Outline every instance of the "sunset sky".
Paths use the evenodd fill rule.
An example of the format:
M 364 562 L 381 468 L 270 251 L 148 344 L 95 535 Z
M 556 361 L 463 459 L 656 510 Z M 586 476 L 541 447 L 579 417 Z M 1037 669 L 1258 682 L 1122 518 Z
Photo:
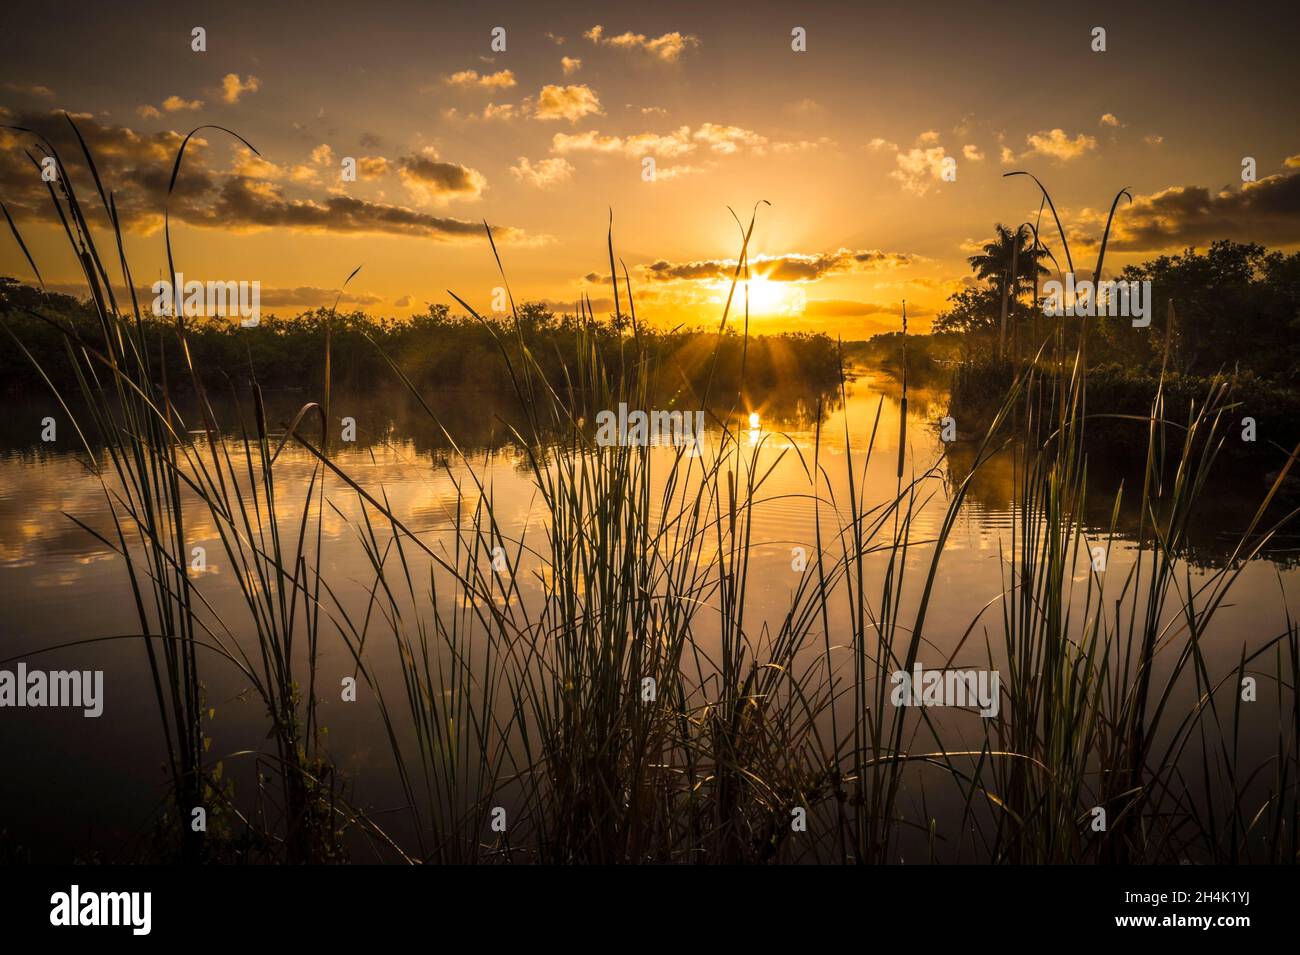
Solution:
M 226 134 L 207 128 L 190 148 L 171 207 L 177 268 L 188 278 L 261 281 L 263 310 L 285 314 L 332 301 L 339 284 L 360 264 L 343 304 L 403 316 L 458 295 L 485 311 L 500 280 L 481 223 L 491 223 L 516 300 L 545 300 L 567 310 L 585 293 L 601 312 L 612 308 L 605 234 L 612 208 L 616 251 L 628 265 L 640 315 L 661 324 L 716 322 L 741 236 L 728 205 L 746 222 L 759 199 L 751 296 L 756 331 L 811 329 L 858 339 L 896 328 L 901 299 L 920 330 L 969 275 L 965 260 L 1000 221 L 1012 226 L 1037 216 L 1040 200 L 1032 181 L 1001 173 L 1030 170 L 1050 189 L 1083 263 L 1117 189 L 1130 186 L 1137 201 L 1121 211 L 1108 262 L 1114 266 L 1228 237 L 1291 250 L 1300 245 L 1300 77 L 1296 4 L 1121 3 L 1052 8 L 1030 3 L 653 3 L 547 4 L 323 2 L 308 4 L 120 3 L 90 6 L 8 5 L 0 32 L 0 122 L 44 131 L 63 155 L 96 227 L 106 220 L 61 113 L 72 112 L 123 212 L 137 285 L 146 286 L 166 272 L 160 214 L 179 139 L 201 123 L 234 129 L 262 153 L 259 160 Z M 51 288 L 77 293 L 79 274 L 37 171 L 23 154 L 33 136 L 0 130 L 0 192 Z M 0 238 L 0 275 L 33 278 L 8 229 Z M 1242 187 L 1242 157 L 1257 159 L 1257 182 Z M 206 53 L 190 50 L 194 26 L 206 28 Z M 357 182 L 341 181 L 343 157 L 357 160 Z M 1106 28 L 1106 53 L 1091 51 L 1093 27 Z M 806 29 L 806 53 L 791 50 L 792 28 Z M 958 163 L 954 183 L 939 177 L 946 156 Z M 506 29 L 506 50 L 492 51 L 492 29 Z M 1044 235 L 1060 258 L 1059 238 L 1046 216 Z M 655 158 L 655 181 L 643 179 L 643 158 Z

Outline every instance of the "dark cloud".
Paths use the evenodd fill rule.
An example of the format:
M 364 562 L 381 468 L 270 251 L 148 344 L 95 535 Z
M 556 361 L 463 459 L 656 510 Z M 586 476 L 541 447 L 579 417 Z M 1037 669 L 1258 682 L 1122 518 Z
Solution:
M 1118 250 L 1151 251 L 1207 244 L 1216 239 L 1230 238 L 1270 245 L 1289 245 L 1300 243 L 1300 173 L 1271 176 L 1235 189 L 1225 189 L 1217 194 L 1198 186 L 1173 187 L 1151 195 L 1137 196 L 1131 205 L 1119 207 L 1109 246 Z
M 413 155 L 402 158 L 399 163 L 399 175 L 408 188 L 427 199 L 434 200 L 445 200 L 451 198 L 477 198 L 486 186 L 486 179 L 477 171 L 460 164 L 441 161 L 434 156 L 426 155 Z
M 374 202 L 346 195 L 287 196 L 280 185 L 213 168 L 207 130 L 191 140 L 169 204 L 173 220 L 198 226 L 236 231 L 275 227 L 320 232 L 397 234 L 449 240 L 481 238 L 485 232 L 480 222 L 433 215 L 406 206 Z M 143 135 L 123 126 L 105 125 L 84 114 L 73 116 L 91 151 L 105 189 L 112 191 L 125 228 L 149 234 L 160 228 L 172 169 L 183 135 L 169 131 Z M 45 185 L 24 149 L 41 158 L 36 139 L 30 134 L 0 129 L 0 192 L 16 220 L 59 221 Z M 29 128 L 52 143 L 91 218 L 99 202 L 73 131 L 61 111 L 0 111 L 1 124 Z M 417 192 L 427 197 L 477 196 L 485 182 L 473 169 L 419 155 L 404 160 L 403 175 Z M 524 239 L 523 231 L 510 227 L 493 226 L 493 236 L 506 241 Z
M 332 195 L 320 200 L 285 198 L 278 185 L 242 177 L 229 177 L 224 183 L 215 203 L 205 209 L 205 219 L 196 223 L 229 228 L 286 227 L 300 230 L 351 233 L 385 233 L 440 238 L 469 238 L 483 235 L 483 225 L 478 222 L 431 215 L 402 206 L 372 202 L 344 195 Z M 519 238 L 519 230 L 493 226 L 493 234 L 506 239 Z
M 915 255 L 875 250 L 851 250 L 842 248 L 834 251 L 815 254 L 792 253 L 779 256 L 760 256 L 750 259 L 750 273 L 772 281 L 793 282 L 812 281 L 830 273 L 863 272 L 906 267 L 918 260 Z M 736 260 L 704 260 L 681 263 L 660 260 L 642 268 L 648 277 L 657 281 L 707 280 L 730 279 L 735 275 Z

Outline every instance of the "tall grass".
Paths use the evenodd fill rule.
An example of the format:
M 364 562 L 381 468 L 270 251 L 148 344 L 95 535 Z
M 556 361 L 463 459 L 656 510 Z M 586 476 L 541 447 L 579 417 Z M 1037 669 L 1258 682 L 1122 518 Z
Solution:
M 630 276 L 608 243 L 617 325 L 628 328 L 612 361 L 588 303 L 570 364 L 533 355 L 518 315 L 502 326 L 456 298 L 494 337 L 525 423 L 514 433 L 536 501 L 522 529 L 498 508 L 490 476 L 395 360 L 384 359 L 454 450 L 447 469 L 461 506 L 444 541 L 411 529 L 381 486 L 367 486 L 338 462 L 331 446 L 330 338 L 326 338 L 323 394 L 289 421 L 272 425 L 255 380 L 246 420 L 220 427 L 197 370 L 189 366 L 202 420 L 184 422 L 155 371 L 166 348 L 188 355 L 184 317 L 163 340 L 147 336 L 138 301 L 118 303 L 72 183 L 51 189 L 101 321 L 95 342 L 62 328 L 86 407 L 84 449 L 109 499 L 116 539 L 148 656 L 172 778 L 160 852 L 183 860 L 334 861 L 366 843 L 384 858 L 413 862 L 892 862 L 919 858 L 994 861 L 1296 861 L 1297 627 L 1288 619 L 1231 673 L 1210 674 L 1204 643 L 1235 579 L 1281 525 L 1262 523 L 1292 454 L 1224 570 L 1195 585 L 1178 559 L 1223 437 L 1230 396 L 1219 386 L 1180 423 L 1166 422 L 1160 397 L 1142 423 L 1147 448 L 1137 563 L 1118 581 L 1095 568 L 1082 510 L 1087 491 L 1086 360 L 1051 342 L 1017 370 L 963 480 L 946 486 L 942 461 L 908 474 L 906 414 L 901 414 L 894 494 L 872 501 L 864 490 L 886 403 L 882 400 L 858 450 L 845 418 L 843 482 L 832 480 L 819 417 L 813 448 L 743 430 L 745 350 L 735 393 L 696 392 L 644 346 Z M 1017 517 L 1001 595 L 972 618 L 943 665 L 967 665 L 982 643 L 988 667 L 1007 671 L 999 716 L 978 722 L 977 742 L 954 745 L 951 725 L 889 701 L 893 674 L 923 660 L 934 669 L 940 569 L 976 473 L 1002 453 L 1017 457 Z M 324 640 L 339 640 L 376 707 L 403 799 L 402 821 L 384 824 L 346 799 L 319 721 L 318 657 Z M 234 665 L 265 707 L 270 744 L 222 757 L 256 760 L 265 782 L 251 798 L 234 798 L 204 733 L 204 672 Z M 790 497 L 808 508 L 817 542 L 778 619 L 756 618 L 755 514 Z M 602 446 L 592 434 L 596 412 L 677 391 L 680 406 L 712 415 L 706 449 Z M 221 619 L 190 575 L 185 503 L 210 515 L 242 598 L 243 619 Z M 1241 765 L 1239 683 L 1271 658 L 1278 710 L 1276 754 L 1263 767 Z M 350 524 L 371 571 L 363 584 L 325 578 L 325 514 L 344 519 L 343 497 L 356 504 Z M 740 255 L 717 334 L 748 321 L 747 256 L 756 216 L 741 231 Z M 82 145 L 115 241 L 121 284 L 133 289 L 113 202 Z M 286 488 L 276 465 L 289 447 L 312 464 L 304 486 Z M 808 487 L 797 495 L 771 489 L 781 462 L 800 468 Z M 936 532 L 921 539 L 915 521 L 930 506 L 943 508 Z M 195 833 L 189 813 L 202 805 L 222 824 Z M 929 814 L 931 793 L 959 810 L 942 818 Z M 1098 807 L 1108 814 L 1104 836 L 1090 826 Z

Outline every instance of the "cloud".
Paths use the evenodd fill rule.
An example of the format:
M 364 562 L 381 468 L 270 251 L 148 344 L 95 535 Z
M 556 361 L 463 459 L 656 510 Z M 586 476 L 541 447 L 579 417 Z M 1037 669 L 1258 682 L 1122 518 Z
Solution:
M 686 49 L 700 46 L 700 40 L 697 36 L 676 32 L 666 33 L 654 39 L 648 39 L 645 35 L 628 32 L 615 36 L 607 36 L 602 25 L 596 25 L 583 34 L 586 39 L 597 45 L 609 46 L 621 49 L 639 51 L 663 62 L 676 62 Z
M 920 260 L 916 255 L 876 250 L 853 250 L 842 248 L 833 251 L 813 254 L 792 253 L 776 256 L 762 255 L 749 258 L 750 276 L 766 278 L 770 281 L 793 282 L 809 282 L 834 273 L 861 273 L 908 267 Z M 640 268 L 646 277 L 654 282 L 731 280 L 738 264 L 735 259 L 716 259 L 674 263 L 662 259 Z
M 1149 146 L 1156 147 L 1162 145 L 1164 141 L 1163 135 L 1157 134 L 1149 134 L 1145 136 L 1143 141 Z
M 501 104 L 489 103 L 480 112 L 463 113 L 453 107 L 442 110 L 442 116 L 446 119 L 456 121 L 492 121 L 497 120 L 504 121 L 522 117 L 528 114 L 527 100 L 524 106 L 518 106 L 511 104 Z
M 562 69 L 565 75 L 571 75 L 581 69 L 583 61 L 579 58 L 575 58 L 566 56 L 561 59 Z
M 395 307 L 402 308 L 410 307 L 413 303 L 413 298 L 408 294 L 400 297 L 394 303 Z
M 26 84 L 15 82 L 7 82 L 3 84 L 3 88 L 7 91 L 20 93 L 25 95 L 49 98 L 55 95 L 54 91 L 48 87 L 40 84 Z
M 671 134 L 644 133 L 625 137 L 613 135 L 602 135 L 596 131 L 588 131 L 577 134 L 556 133 L 552 140 L 552 152 L 562 155 L 576 153 L 620 153 L 630 157 L 653 155 L 662 158 L 672 158 L 692 152 L 696 148 L 689 126 L 683 126 Z
M 715 153 L 724 154 L 734 154 L 743 146 L 761 148 L 767 144 L 767 139 L 751 130 L 729 125 L 721 125 L 706 122 L 694 132 L 693 137 L 696 141 L 703 143 Z
M 321 200 L 294 200 L 285 198 L 277 185 L 269 183 L 255 184 L 252 180 L 236 177 L 225 182 L 205 221 L 195 223 L 246 231 L 262 228 L 281 227 L 310 232 L 354 233 L 378 233 L 424 237 L 442 240 L 464 240 L 482 237 L 484 228 L 481 223 L 430 215 L 402 206 L 371 202 L 343 195 L 333 195 Z M 493 227 L 493 236 L 508 241 L 521 240 L 525 235 L 519 230 L 506 227 Z
M 599 99 L 594 90 L 584 84 L 564 86 L 549 84 L 542 88 L 538 95 L 533 115 L 540 120 L 567 120 L 572 123 L 588 115 L 602 115 Z
M 474 69 L 456 72 L 444 78 L 444 82 L 449 85 L 462 88 L 504 89 L 516 86 L 516 80 L 512 71 L 507 69 L 490 74 L 481 75 Z
M 241 79 L 237 73 L 229 73 L 222 78 L 222 97 L 226 103 L 231 104 L 237 103 L 243 94 L 255 92 L 260 88 L 260 81 L 257 77 L 249 75 L 246 79 Z
M 946 150 L 941 145 L 928 148 L 913 148 L 906 152 L 899 151 L 895 157 L 897 166 L 889 175 L 901 183 L 905 189 L 918 195 L 926 193 L 933 181 L 941 179 Z
M 1300 154 L 1288 157 L 1284 160 L 1284 165 L 1288 168 L 1300 168 Z
M 284 168 L 254 153 L 246 147 L 240 146 L 235 148 L 235 159 L 232 165 L 231 172 L 235 175 L 249 178 L 270 180 L 287 178 L 287 172 Z
M 196 99 L 192 100 L 187 100 L 179 96 L 173 95 L 166 98 L 162 104 L 162 109 L 167 112 L 188 111 L 195 111 L 202 108 L 204 101 Z
M 686 176 L 702 173 L 714 168 L 714 163 L 700 165 L 690 164 L 681 164 L 665 167 L 656 167 L 655 174 L 651 182 L 666 182 Z
M 148 119 L 161 119 L 161 113 L 157 108 L 151 105 L 145 104 L 137 107 L 136 112 L 141 118 Z
M 963 155 L 966 160 L 971 161 L 981 161 L 985 158 L 983 152 L 976 146 L 971 144 L 963 145 Z
M 1100 117 L 1099 122 L 1100 126 L 1116 128 L 1123 128 L 1125 125 L 1112 113 L 1107 112 Z
M 327 144 L 320 144 L 311 151 L 311 161 L 319 165 L 330 165 L 333 161 L 333 152 L 331 147 Z
M 385 157 L 375 157 L 365 156 L 357 158 L 357 171 L 359 179 L 370 180 L 381 178 L 389 174 L 393 165 Z
M 783 154 L 817 148 L 827 148 L 837 146 L 836 142 L 829 137 L 822 136 L 815 140 L 781 141 L 772 144 L 771 149 L 774 153 Z M 755 151 L 761 153 L 761 149 Z
M 1300 173 L 1270 176 L 1236 190 L 1225 189 L 1215 194 L 1201 186 L 1174 186 L 1153 194 L 1136 196 L 1132 205 L 1120 206 L 1110 238 L 1110 247 L 1120 250 L 1151 251 L 1207 244 L 1217 239 L 1230 238 L 1270 245 L 1291 245 L 1300 243 Z M 1079 216 L 1082 221 L 1100 227 L 1104 224 L 1105 213 L 1085 209 Z
M 1009 165 L 1015 163 L 1015 156 L 1014 151 L 1005 145 L 1000 146 L 1000 162 L 1004 165 Z
M 551 151 L 560 155 L 581 153 L 604 154 L 622 154 L 632 158 L 654 155 L 659 158 L 674 158 L 694 153 L 700 148 L 718 156 L 731 156 L 744 150 L 761 156 L 769 152 L 786 153 L 835 144 L 826 137 L 813 141 L 773 142 L 755 131 L 736 126 L 706 122 L 695 128 L 683 124 L 671 133 L 662 134 L 649 132 L 625 136 L 602 134 L 594 129 L 575 134 L 558 133 L 553 136 Z M 677 175 L 701 171 L 709 166 L 683 167 Z M 661 169 L 658 174 L 662 178 L 666 170 Z
M 899 147 L 896 143 L 890 142 L 880 137 L 875 137 L 866 146 L 873 151 L 888 151 L 897 152 Z
M 510 167 L 510 171 L 519 181 L 538 188 L 545 189 L 569 180 L 574 172 L 574 166 L 564 158 L 554 158 L 542 159 L 535 164 L 525 157 L 520 156 L 516 165 Z
M 487 185 L 486 178 L 478 171 L 460 164 L 441 161 L 432 148 L 427 148 L 420 154 L 403 157 L 398 164 L 398 174 L 408 190 L 422 202 L 442 204 L 453 199 L 478 199 Z
M 1049 131 L 1040 131 L 1026 136 L 1026 142 L 1031 148 L 1026 155 L 1037 154 L 1065 161 L 1078 158 L 1088 151 L 1096 148 L 1097 143 L 1094 137 L 1080 133 L 1072 139 L 1060 128 L 1055 128 Z
M 201 135 L 191 140 L 170 204 L 172 221 L 238 233 L 276 227 L 308 232 L 418 236 L 443 241 L 471 241 L 485 238 L 482 223 L 431 215 L 402 205 L 369 202 L 344 195 L 287 196 L 285 187 L 303 188 L 300 176 L 319 172 L 311 166 L 282 166 L 264 159 L 265 166 L 251 162 L 259 157 L 237 150 L 232 168 L 224 171 L 212 168 L 210 142 Z M 171 130 L 144 135 L 126 127 L 102 124 L 89 116 L 74 117 L 90 149 L 106 189 L 112 189 L 125 229 L 147 235 L 160 229 L 172 167 L 183 136 Z M 58 216 L 22 148 L 30 146 L 30 137 L 0 130 L 0 192 L 21 227 L 24 219 L 59 226 Z M 68 176 L 84 184 L 90 180 L 74 136 L 61 111 L 25 111 L 8 117 L 17 125 L 31 128 L 52 142 L 68 163 Z M 418 187 L 437 195 L 471 194 L 482 187 L 473 170 L 420 155 L 407 173 Z M 493 235 L 502 241 L 516 243 L 543 241 L 511 226 L 493 226 Z M 103 215 L 92 199 L 87 214 Z M 263 174 L 267 179 L 241 174 L 242 169 Z

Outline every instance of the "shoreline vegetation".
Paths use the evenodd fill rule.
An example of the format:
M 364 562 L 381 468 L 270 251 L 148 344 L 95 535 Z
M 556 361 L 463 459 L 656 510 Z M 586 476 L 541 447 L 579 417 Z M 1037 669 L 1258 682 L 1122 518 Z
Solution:
M 320 391 L 327 371 L 321 359 L 328 347 L 330 386 L 337 391 L 359 391 L 394 380 L 390 360 L 416 387 L 426 391 L 458 390 L 513 397 L 508 364 L 518 363 L 525 348 L 549 380 L 578 380 L 579 346 L 590 349 L 601 362 L 616 366 L 631 330 L 627 317 L 557 314 L 542 303 L 520 303 L 516 315 L 474 316 L 432 303 L 426 312 L 403 320 L 321 307 L 288 317 L 267 316 L 254 328 L 224 317 L 186 318 L 186 342 L 203 388 L 220 393 L 253 380 L 264 390 Z M 739 391 L 742 361 L 745 387 L 759 394 L 798 387 L 811 404 L 835 394 L 841 369 L 834 340 L 818 332 L 747 336 L 735 330 L 638 327 L 636 334 L 643 358 L 660 368 L 654 401 L 693 407 L 709 381 L 722 393 Z M 0 278 L 0 316 L 32 356 L 13 348 L 0 350 L 0 379 L 7 394 L 29 394 L 51 383 L 62 392 L 77 388 L 75 373 L 65 360 L 65 340 L 71 333 L 89 340 L 100 331 L 94 302 Z M 168 380 L 174 393 L 194 393 L 185 357 L 171 345 L 175 320 L 142 313 L 139 330 L 154 356 L 154 375 Z
M 1126 570 L 1098 569 L 1113 539 L 1084 531 L 1091 401 L 1085 338 L 1069 343 L 1063 324 L 1037 360 L 1018 363 L 961 479 L 949 483 L 938 524 L 912 527 L 943 472 L 906 473 L 900 447 L 893 495 L 868 501 L 854 480 L 878 451 L 874 427 L 864 450 L 786 449 L 803 462 L 817 543 L 778 620 L 752 619 L 751 532 L 771 463 L 722 415 L 723 434 L 706 456 L 592 442 L 583 425 L 600 409 L 647 406 L 679 381 L 673 360 L 626 312 L 630 332 L 610 340 L 590 315 L 578 317 L 562 362 L 531 345 L 525 314 L 485 322 L 524 421 L 518 432 L 543 518 L 521 539 L 507 537 L 475 460 L 463 455 L 465 509 L 449 550 L 434 547 L 331 457 L 335 349 L 321 349 L 319 388 L 283 426 L 269 418 L 256 381 L 246 404 L 248 427 L 233 436 L 219 427 L 194 347 L 202 331 L 178 319 L 161 350 L 142 317 L 107 301 L 108 263 L 127 264 L 104 185 L 93 209 L 62 178 L 52 191 L 93 291 L 90 330 L 59 332 L 85 411 L 78 428 L 106 452 L 97 476 L 114 502 L 115 532 L 102 539 L 122 557 L 153 682 L 171 786 L 147 856 L 153 861 L 326 863 L 364 856 L 402 863 L 849 862 L 1295 863 L 1300 853 L 1300 626 L 1284 613 L 1226 668 L 1212 668 L 1204 646 L 1243 569 L 1296 515 L 1265 518 L 1297 455 L 1288 451 L 1224 566 L 1192 580 L 1177 559 L 1218 452 L 1232 437 L 1234 406 L 1221 380 L 1181 419 L 1167 412 L 1163 383 L 1127 440 L 1143 464 L 1141 485 L 1115 494 L 1136 496 L 1144 520 Z M 970 607 L 970 626 L 945 661 L 927 613 L 944 596 L 940 568 L 975 473 L 1003 451 L 1016 455 L 1018 519 L 1003 555 L 1003 590 L 985 607 Z M 346 645 L 362 697 L 378 708 L 403 805 L 381 811 L 353 801 L 320 721 L 322 642 Z M 205 673 L 235 666 L 267 714 L 254 791 L 233 791 L 223 755 L 210 751 Z M 933 709 L 893 704 L 894 674 L 957 667 L 1001 672 L 999 704 L 985 716 L 957 709 L 958 734 Z M 182 495 L 197 495 L 218 529 L 244 612 L 221 619 L 204 603 L 204 581 L 191 578 Z M 744 407 L 753 339 L 717 332 L 695 380 L 699 401 Z M 365 515 L 355 528 L 373 567 L 372 581 L 327 579 L 322 520 L 338 494 L 354 496 Z M 301 496 L 277 484 L 277 457 L 290 441 L 311 457 L 312 476 Z M 741 321 L 751 218 L 738 253 L 734 296 L 718 322 Z M 390 373 L 445 431 L 420 382 L 373 345 Z M 1240 746 L 1244 725 L 1262 711 L 1269 727 L 1262 757 Z M 181 422 L 171 396 L 183 377 L 200 404 L 199 422 Z M 97 250 L 86 219 L 108 215 L 118 248 Z M 369 593 L 364 619 L 349 611 L 339 589 L 360 586 Z M 836 498 L 826 469 L 844 468 L 849 494 Z M 161 375 L 157 355 L 183 356 L 180 374 Z M 926 807 L 941 792 L 956 809 L 936 819 Z M 1247 676 L 1259 697 L 1242 703 Z

